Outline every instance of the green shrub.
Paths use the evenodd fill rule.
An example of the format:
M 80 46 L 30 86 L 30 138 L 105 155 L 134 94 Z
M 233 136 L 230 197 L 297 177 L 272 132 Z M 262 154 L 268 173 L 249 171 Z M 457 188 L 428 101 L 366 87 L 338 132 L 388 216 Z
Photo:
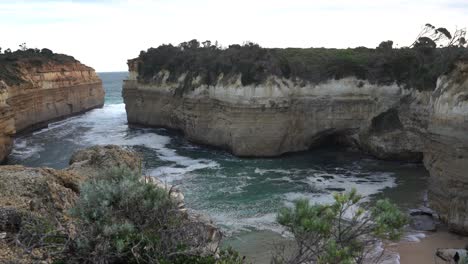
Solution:
M 280 254 L 274 257 L 274 261 L 280 263 L 362 263 L 366 260 L 375 263 L 379 261 L 380 255 L 376 256 L 370 254 L 375 248 L 380 239 L 398 239 L 402 233 L 402 229 L 407 223 L 406 216 L 387 200 L 380 200 L 374 206 L 367 208 L 362 205 L 362 197 L 353 190 L 348 193 L 334 195 L 335 202 L 330 205 L 310 205 L 307 200 L 297 200 L 293 208 L 282 208 L 278 216 L 278 222 L 285 227 L 294 235 L 297 249 L 290 258 Z
M 38 249 L 56 263 L 165 263 L 233 264 L 244 263 L 242 258 L 234 251 L 230 249 L 221 251 L 218 257 L 206 246 L 212 241 L 202 223 L 188 219 L 186 213 L 178 209 L 176 203 L 171 199 L 168 191 L 143 181 L 140 174 L 127 169 L 119 168 L 112 170 L 84 183 L 80 189 L 80 196 L 71 212 L 73 228 L 59 231 L 57 224 L 41 217 L 30 214 L 21 215 L 21 223 L 18 234 L 14 242 L 28 254 Z
M 239 263 L 237 255 L 223 253 L 221 259 L 215 259 L 214 252 L 207 251 L 204 247 L 211 242 L 198 223 L 187 220 L 185 213 L 181 212 L 166 190 L 141 181 L 141 175 L 125 169 L 115 169 L 84 184 L 81 188 L 80 198 L 72 211 L 72 215 L 77 221 L 78 236 L 74 238 L 66 259 L 78 263 Z M 226 262 L 218 262 L 222 260 Z
M 81 189 L 80 198 L 72 212 L 73 216 L 77 219 L 79 235 L 75 241 L 76 247 L 74 254 L 80 262 L 97 263 L 150 263 L 154 260 L 167 258 L 169 254 L 184 249 L 184 241 L 174 241 L 173 235 L 181 225 L 181 217 L 178 212 L 175 204 L 170 198 L 167 192 L 150 184 L 142 183 L 139 175 L 126 170 L 109 172 L 107 177 L 85 183 Z
M 181 94 L 192 89 L 192 80 L 196 77 L 201 77 L 201 84 L 212 85 L 216 83 L 218 76 L 230 77 L 241 74 L 242 85 L 259 84 L 266 80 L 268 76 L 273 75 L 293 80 L 297 78 L 314 83 L 318 83 L 333 79 L 338 79 L 351 76 L 378 84 L 388 85 L 393 83 L 422 90 L 433 90 L 436 85 L 437 78 L 450 70 L 455 61 L 468 54 L 468 49 L 459 47 L 436 48 L 432 49 L 420 48 L 410 48 L 392 49 L 390 41 L 385 42 L 376 49 L 370 49 L 362 47 L 352 49 L 300 48 L 275 49 L 263 48 L 256 44 L 232 45 L 225 49 L 210 45 L 201 46 L 195 39 L 189 42 L 182 43 L 178 46 L 164 45 L 141 52 L 137 59 L 140 82 L 153 82 L 157 73 L 163 70 L 170 71 L 169 82 L 175 82 L 184 73 L 188 74 L 184 82 L 177 90 L 177 94 Z

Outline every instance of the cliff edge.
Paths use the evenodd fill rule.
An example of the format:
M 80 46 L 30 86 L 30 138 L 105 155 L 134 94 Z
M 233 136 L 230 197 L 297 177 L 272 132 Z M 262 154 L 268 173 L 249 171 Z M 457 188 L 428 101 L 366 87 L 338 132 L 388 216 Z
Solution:
M 46 126 L 49 122 L 54 121 L 95 108 L 100 107 L 104 104 L 104 90 L 100 79 L 92 68 L 82 64 L 72 57 L 60 54 L 54 54 L 49 50 L 43 49 L 42 51 L 30 50 L 0 54 L 0 161 L 7 157 L 12 145 L 11 136 L 17 133 L 32 130 Z

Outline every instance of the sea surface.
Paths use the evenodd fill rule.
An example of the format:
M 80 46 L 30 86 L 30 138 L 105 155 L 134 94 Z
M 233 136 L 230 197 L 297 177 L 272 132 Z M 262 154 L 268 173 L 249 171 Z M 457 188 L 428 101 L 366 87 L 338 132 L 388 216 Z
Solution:
M 61 169 L 67 166 L 71 154 L 79 149 L 94 145 L 114 144 L 131 147 L 144 154 L 146 174 L 157 177 L 170 184 L 176 185 L 184 192 L 187 206 L 192 210 L 208 214 L 224 231 L 227 237 L 225 244 L 230 245 L 247 255 L 255 262 L 266 262 L 275 241 L 281 241 L 283 229 L 275 221 L 276 213 L 280 207 L 290 205 L 295 199 L 304 198 L 317 203 L 326 203 L 332 201 L 332 193 L 338 191 L 346 191 L 356 188 L 358 192 L 367 196 L 371 201 L 379 197 L 387 197 L 404 209 L 415 207 L 421 203 L 428 175 L 422 165 L 393 162 L 380 161 L 358 153 L 336 148 L 327 148 L 287 155 L 276 158 L 238 158 L 225 151 L 193 144 L 184 139 L 181 133 L 164 129 L 129 127 L 126 118 L 125 106 L 121 96 L 122 82 L 127 76 L 127 72 L 99 73 L 106 91 L 105 107 L 51 124 L 47 128 L 16 138 L 14 149 L 9 159 L 9 164 L 22 164 L 28 166 L 44 166 Z

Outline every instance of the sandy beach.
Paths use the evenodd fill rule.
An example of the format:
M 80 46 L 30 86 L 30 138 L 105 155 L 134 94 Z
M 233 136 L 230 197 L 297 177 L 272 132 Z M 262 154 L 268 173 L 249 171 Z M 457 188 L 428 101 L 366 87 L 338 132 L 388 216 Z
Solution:
M 423 238 L 418 242 L 403 241 L 397 244 L 392 244 L 389 250 L 397 252 L 400 256 L 400 264 L 415 264 L 444 263 L 441 259 L 436 259 L 435 254 L 436 250 L 440 248 L 464 248 L 468 243 L 468 237 L 465 237 L 450 233 L 446 230 L 442 230 L 435 232 L 429 232 L 423 233 L 427 236 Z

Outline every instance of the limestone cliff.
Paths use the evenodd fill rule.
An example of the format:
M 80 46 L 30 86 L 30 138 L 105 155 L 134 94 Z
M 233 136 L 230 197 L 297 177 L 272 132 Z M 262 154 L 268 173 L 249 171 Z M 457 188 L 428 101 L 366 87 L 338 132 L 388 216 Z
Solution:
M 93 69 L 80 63 L 72 57 L 56 54 L 43 54 L 24 51 L 11 54 L 4 54 L 0 56 L 0 161 L 7 156 L 11 147 L 11 134 L 17 133 L 42 127 L 53 121 L 86 111 L 104 105 L 104 92 L 101 81 Z
M 129 123 L 172 128 L 183 131 L 187 138 L 193 141 L 227 149 L 240 156 L 274 156 L 289 152 L 305 150 L 328 141 L 351 145 L 383 159 L 411 161 L 420 161 L 424 158 L 424 162 L 431 175 L 430 200 L 433 206 L 453 230 L 468 234 L 468 198 L 465 191 L 468 184 L 468 177 L 466 173 L 468 157 L 468 85 L 467 62 L 459 62 L 449 74 L 440 76 L 435 89 L 417 89 L 396 82 L 384 84 L 353 77 L 333 79 L 316 83 L 302 79 L 281 77 L 273 74 L 266 77 L 261 83 L 243 84 L 241 75 L 218 75 L 210 85 L 199 82 L 201 78 L 188 72 L 174 76 L 167 70 L 161 70 L 150 79 L 141 77 L 142 62 L 137 59 L 129 61 L 129 79 L 125 81 L 123 93 Z M 181 87 L 191 87 L 181 92 Z
M 6 88 L 6 84 L 0 80 L 0 163 L 8 155 L 11 150 L 12 146 L 12 136 L 15 132 L 14 121 L 14 116 L 9 105 L 6 103 L 8 90 Z

